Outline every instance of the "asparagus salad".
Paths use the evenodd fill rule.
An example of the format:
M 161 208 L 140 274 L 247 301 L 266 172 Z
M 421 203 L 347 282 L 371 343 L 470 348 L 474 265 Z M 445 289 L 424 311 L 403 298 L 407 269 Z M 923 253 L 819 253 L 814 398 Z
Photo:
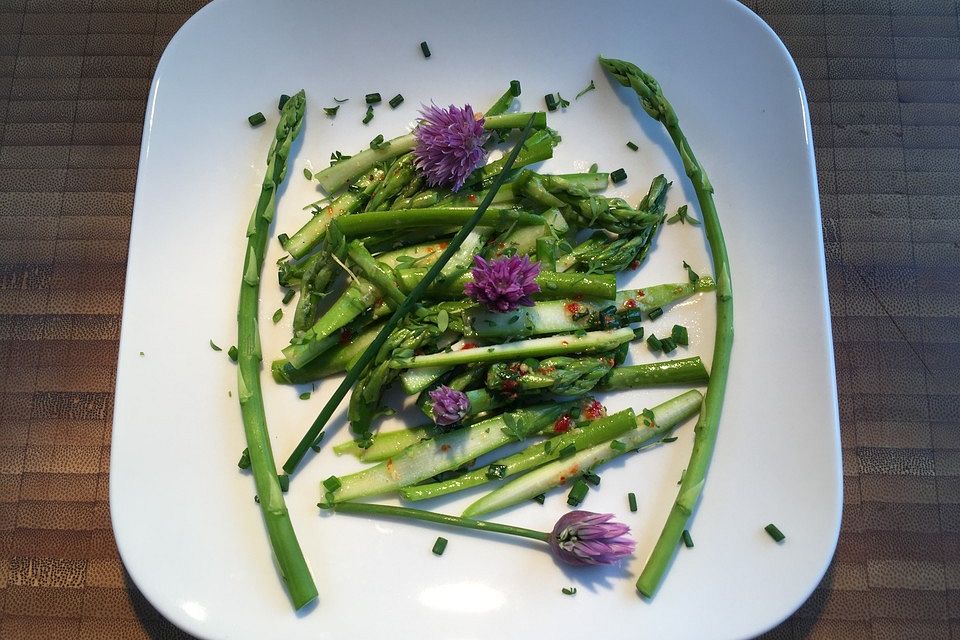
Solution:
M 692 453 L 669 516 L 638 578 L 637 589 L 644 597 L 653 597 L 680 542 L 693 544 L 686 524 L 700 498 L 717 432 L 732 342 L 732 295 L 726 252 L 709 182 L 657 81 L 629 62 L 600 58 L 601 66 L 614 80 L 635 90 L 643 110 L 666 127 L 697 195 L 702 222 L 687 211 L 666 212 L 667 180 L 659 174 L 636 204 L 603 193 L 610 184 L 624 181 L 626 171 L 545 174 L 535 169 L 562 142 L 543 111 L 514 112 L 522 88 L 517 80 L 488 108 L 423 106 L 414 131 L 389 140 L 379 135 L 350 156 L 335 151 L 327 168 L 304 176 L 318 183 L 326 197 L 306 207 L 314 214 L 297 232 L 277 237 L 285 252 L 276 275 L 293 312 L 291 342 L 269 364 L 275 384 L 295 385 L 346 374 L 278 471 L 266 425 L 260 375 L 263 358 L 258 324 L 260 287 L 275 276 L 263 272 L 269 230 L 292 144 L 300 131 L 306 106 L 305 94 L 283 97 L 260 196 L 246 230 L 247 246 L 240 287 L 237 345 L 228 352 L 237 365 L 237 388 L 247 443 L 238 465 L 252 473 L 267 532 L 285 585 L 297 609 L 317 598 L 317 588 L 292 527 L 283 494 L 312 449 L 319 453 L 326 424 L 345 401 L 352 439 L 333 448 L 336 454 L 356 456 L 355 472 L 329 476 L 319 488 L 319 508 L 345 513 L 412 519 L 538 540 L 561 561 L 575 565 L 613 564 L 634 554 L 628 527 L 610 515 L 578 510 L 606 463 L 673 439 L 670 433 L 698 414 Z M 616 275 L 641 268 L 659 236 L 677 223 L 703 226 L 713 257 L 713 277 L 702 264 L 685 266 L 683 280 L 617 290 Z M 669 332 L 651 332 L 645 323 L 668 313 L 674 303 L 704 294 L 717 296 L 716 346 L 709 371 L 700 358 L 684 356 L 692 334 L 678 321 Z M 483 519 L 519 503 L 544 502 L 544 494 L 565 487 L 568 506 L 551 531 L 536 531 Z M 608 413 L 602 402 L 603 392 L 665 385 L 680 387 L 676 396 L 660 404 Z M 383 395 L 391 385 L 403 389 L 423 418 L 399 430 L 379 430 L 378 419 L 388 412 Z M 409 506 L 477 486 L 488 488 L 458 516 Z M 662 356 L 646 364 L 626 364 L 630 346 Z M 404 507 L 364 502 L 368 497 L 398 496 Z M 382 96 L 369 94 L 364 122 L 369 122 Z M 552 94 L 545 101 L 548 112 L 570 103 Z M 250 117 L 251 126 L 261 126 L 268 118 L 258 113 Z M 448 541 L 439 537 L 432 551 L 441 555 Z M 487 161 L 496 147 L 504 149 L 503 158 Z M 388 102 L 393 109 L 405 100 L 399 95 Z M 636 510 L 634 494 L 623 505 Z M 340 103 L 325 112 L 335 117 Z

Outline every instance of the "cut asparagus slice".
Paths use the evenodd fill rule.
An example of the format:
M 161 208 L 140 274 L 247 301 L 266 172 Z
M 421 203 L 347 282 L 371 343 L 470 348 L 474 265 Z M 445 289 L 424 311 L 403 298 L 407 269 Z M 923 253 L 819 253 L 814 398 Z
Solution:
M 541 494 L 555 487 L 560 486 L 594 468 L 664 436 L 699 411 L 703 396 L 699 391 L 690 390 L 653 408 L 653 421 L 641 415 L 637 419 L 638 429 L 617 438 L 621 446 L 614 446 L 613 441 L 602 443 L 576 453 L 569 457 L 548 463 L 494 490 L 473 503 L 464 511 L 463 516 L 471 518 L 496 511 Z

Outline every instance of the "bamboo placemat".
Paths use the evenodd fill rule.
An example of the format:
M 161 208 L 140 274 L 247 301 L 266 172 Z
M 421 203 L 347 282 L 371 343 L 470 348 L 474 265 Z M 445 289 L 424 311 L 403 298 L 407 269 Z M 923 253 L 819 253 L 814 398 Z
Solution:
M 952 0 L 753 0 L 745 2 L 778 31 L 798 63 L 809 99 L 817 153 L 840 398 L 845 484 L 845 513 L 839 546 L 828 576 L 799 612 L 765 637 L 843 639 L 960 638 L 960 409 L 957 387 L 960 353 L 960 34 L 957 3 Z M 186 638 L 155 612 L 125 576 L 110 530 L 107 485 L 115 366 L 130 219 L 145 101 L 156 60 L 178 27 L 204 3 L 200 0 L 0 0 L 0 425 L 0 635 L 1 639 Z

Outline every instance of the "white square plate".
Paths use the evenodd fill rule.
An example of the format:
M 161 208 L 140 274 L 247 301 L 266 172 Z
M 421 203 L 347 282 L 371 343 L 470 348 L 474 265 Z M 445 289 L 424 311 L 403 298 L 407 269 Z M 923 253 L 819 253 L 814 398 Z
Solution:
M 743 638 L 762 632 L 796 610 L 820 580 L 836 545 L 841 511 L 841 472 L 837 408 L 818 201 L 808 114 L 798 74 L 781 42 L 758 18 L 731 0 L 660 1 L 426 2 L 275 0 L 220 0 L 201 10 L 174 38 L 159 64 L 148 104 L 132 229 L 115 409 L 111 471 L 111 511 L 119 550 L 134 581 L 165 617 L 204 638 L 444 638 L 547 637 Z M 235 467 L 244 445 L 232 363 L 208 347 L 211 338 L 225 349 L 235 342 L 235 312 L 247 220 L 259 189 L 279 94 L 307 89 L 306 127 L 294 150 L 274 233 L 292 232 L 307 219 L 301 207 L 319 196 L 301 169 L 322 168 L 333 149 L 351 154 L 381 132 L 388 138 L 408 130 L 421 103 L 490 105 L 514 78 L 522 83 L 521 109 L 542 110 L 544 94 L 559 91 L 572 105 L 548 119 L 564 138 L 545 171 L 583 171 L 596 160 L 605 171 L 624 166 L 631 177 L 614 191 L 636 203 L 657 172 L 674 181 L 667 210 L 688 202 L 699 218 L 692 189 L 665 132 L 640 109 L 633 93 L 611 84 L 597 64 L 598 53 L 635 62 L 660 80 L 712 182 L 731 257 L 737 334 L 718 444 L 701 506 L 690 527 L 696 548 L 680 549 L 661 591 L 651 603 L 638 598 L 633 583 L 664 522 L 692 443 L 691 424 L 678 431 L 679 440 L 608 468 L 583 508 L 613 512 L 631 525 L 638 544 L 635 559 L 613 569 L 569 570 L 526 544 L 506 544 L 452 530 L 442 559 L 429 553 L 437 531 L 414 524 L 317 513 L 320 480 L 359 467 L 354 459 L 336 458 L 328 447 L 301 469 L 286 499 L 319 588 L 318 604 L 295 614 L 276 575 L 251 479 Z M 620 286 L 683 280 L 682 259 L 702 273 L 711 272 L 701 228 L 670 224 L 647 263 Z M 265 370 L 263 379 L 274 450 L 281 462 L 319 410 L 333 381 L 302 402 L 298 389 L 274 385 Z M 711 294 L 678 306 L 649 328 L 661 333 L 676 321 L 691 327 L 691 354 L 711 355 L 714 299 Z M 287 340 L 292 309 L 276 327 L 269 319 L 281 302 L 271 266 L 280 253 L 273 239 L 265 267 L 261 314 L 265 358 L 274 357 Z M 565 509 L 565 492 L 555 492 L 543 507 L 532 503 L 497 516 L 511 523 L 547 530 Z M 648 407 L 678 391 L 658 389 L 608 395 L 608 407 Z M 371 124 L 362 125 L 364 93 L 407 98 L 395 111 L 381 103 Z M 429 505 L 456 513 L 477 493 Z M 347 439 L 342 413 L 333 421 L 328 445 Z M 778 546 L 762 530 L 772 521 L 788 538 Z M 350 98 L 334 119 L 322 113 L 334 98 Z M 245 117 L 260 110 L 269 123 L 252 130 Z M 630 355 L 635 363 L 654 358 L 642 343 Z M 629 490 L 641 499 L 637 514 L 625 507 Z M 598 89 L 571 100 L 592 78 Z M 434 56 L 425 60 L 418 47 L 428 40 Z M 574 598 L 560 594 L 565 585 L 580 589 Z

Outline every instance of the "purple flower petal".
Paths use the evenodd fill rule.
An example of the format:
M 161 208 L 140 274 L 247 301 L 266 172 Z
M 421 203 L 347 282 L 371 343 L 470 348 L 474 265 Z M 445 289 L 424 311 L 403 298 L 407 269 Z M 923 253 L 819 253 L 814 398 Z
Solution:
M 414 132 L 417 142 L 414 152 L 416 167 L 422 172 L 429 186 L 446 186 L 457 192 L 471 173 L 485 163 L 486 151 L 483 146 L 490 135 L 483 128 L 484 119 L 476 119 L 470 105 L 465 105 L 462 109 L 450 104 L 448 110 L 432 105 L 421 109 L 422 122 Z
M 521 306 L 533 306 L 531 295 L 541 290 L 535 279 L 540 273 L 540 264 L 529 260 L 526 256 L 513 256 L 495 259 L 488 262 L 480 256 L 474 256 L 475 267 L 472 269 L 473 281 L 466 284 L 464 288 L 465 294 L 480 303 L 485 305 L 489 310 L 502 313 L 514 310 Z
M 551 547 L 559 559 L 570 564 L 580 566 L 602 564 L 612 564 L 631 555 L 635 547 L 635 542 L 625 535 L 629 532 L 629 527 L 621 523 L 611 522 L 613 514 L 600 514 L 584 511 L 572 511 L 561 517 L 556 524 L 549 540 Z
M 469 399 L 463 392 L 451 388 L 445 385 L 432 390 L 428 394 L 433 404 L 432 409 L 434 417 L 434 422 L 438 425 L 449 425 L 460 421 L 466 414 L 469 409 Z

